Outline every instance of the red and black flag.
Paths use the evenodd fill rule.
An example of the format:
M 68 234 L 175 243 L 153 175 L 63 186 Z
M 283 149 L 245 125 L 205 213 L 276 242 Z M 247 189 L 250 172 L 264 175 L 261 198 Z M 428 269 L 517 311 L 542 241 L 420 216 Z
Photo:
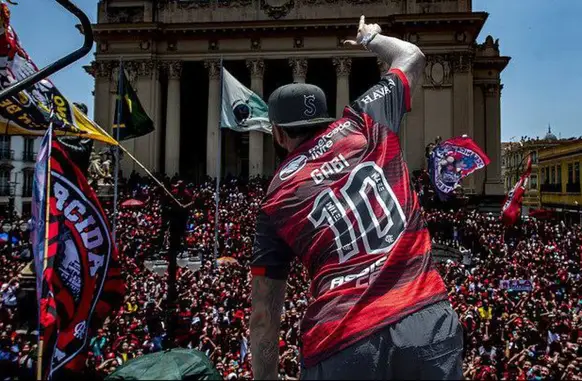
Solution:
M 41 374 L 43 378 L 49 378 L 64 371 L 83 371 L 91 332 L 98 327 L 111 312 L 121 304 L 125 290 L 118 259 L 118 255 L 105 214 L 94 191 L 88 184 L 86 178 L 59 141 L 53 138 L 50 152 L 48 184 L 49 193 L 47 245 L 44 253 L 40 302 L 40 327 L 42 346 Z
M 532 171 L 532 162 L 531 155 L 528 155 L 526 167 L 524 172 L 516 184 L 508 194 L 502 208 L 501 218 L 504 225 L 509 226 L 514 225 L 518 220 L 521 214 L 522 201 L 526 190 L 527 181 Z

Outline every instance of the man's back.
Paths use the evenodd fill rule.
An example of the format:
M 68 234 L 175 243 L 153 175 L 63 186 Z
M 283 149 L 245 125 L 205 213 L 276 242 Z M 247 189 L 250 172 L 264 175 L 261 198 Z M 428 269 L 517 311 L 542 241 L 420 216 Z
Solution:
M 302 324 L 304 364 L 309 367 L 382 328 L 430 304 L 446 299 L 446 288 L 431 262 L 429 233 L 422 220 L 417 198 L 410 185 L 408 170 L 402 156 L 397 133 L 403 115 L 409 107 L 410 91 L 406 77 L 400 71 L 393 71 L 344 111 L 344 117 L 296 149 L 280 167 L 272 182 L 258 219 L 254 264 L 254 274 L 260 274 L 261 269 L 287 265 L 296 256 L 306 267 L 312 280 L 311 291 L 314 301 L 307 310 Z

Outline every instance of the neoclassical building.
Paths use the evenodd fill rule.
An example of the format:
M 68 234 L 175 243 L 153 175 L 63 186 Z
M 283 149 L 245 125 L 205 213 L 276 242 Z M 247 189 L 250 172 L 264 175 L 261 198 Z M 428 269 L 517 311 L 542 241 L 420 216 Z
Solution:
M 327 93 L 329 112 L 339 116 L 344 106 L 371 86 L 389 68 L 364 49 L 343 46 L 341 41 L 354 35 L 360 14 L 366 14 L 368 22 L 380 23 L 385 33 L 416 43 L 428 57 L 423 83 L 418 87 L 401 133 L 402 148 L 411 169 L 425 168 L 425 146 L 440 135 L 443 139 L 468 133 L 487 152 L 492 161 L 486 171 L 480 171 L 464 185 L 470 193 L 502 195 L 500 117 L 501 74 L 510 57 L 500 56 L 499 43 L 489 36 L 479 45 L 476 40 L 488 16 L 485 12 L 473 12 L 470 0 L 102 0 L 98 3 L 98 20 L 94 30 L 97 47 L 95 60 L 86 70 L 95 77 L 95 121 L 110 129 L 113 121 L 119 62 L 123 60 L 125 69 L 145 108 L 155 123 L 156 132 L 123 144 L 143 163 L 151 169 L 172 174 L 178 172 L 197 177 L 218 174 L 218 139 L 222 138 L 221 173 L 237 175 L 272 174 L 276 166 L 271 137 L 260 133 L 241 134 L 228 130 L 219 132 L 220 62 L 241 82 L 266 99 L 275 88 L 292 81 L 314 83 Z M 125 174 L 136 167 L 125 159 L 122 165 Z

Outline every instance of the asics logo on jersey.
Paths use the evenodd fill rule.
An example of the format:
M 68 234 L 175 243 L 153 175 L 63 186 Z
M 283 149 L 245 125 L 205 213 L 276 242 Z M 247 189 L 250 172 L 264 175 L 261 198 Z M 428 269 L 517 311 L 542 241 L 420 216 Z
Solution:
M 315 95 L 311 94 L 313 95 L 304 95 L 304 107 L 305 105 L 304 115 L 308 117 L 312 117 L 316 114 L 315 99 Z
M 319 138 L 315 146 L 308 151 L 309 154 L 312 160 L 321 157 L 325 153 L 333 146 L 333 142 L 332 138 L 337 134 L 345 129 L 350 127 L 350 122 L 346 121 L 333 129 L 333 130 Z
M 393 89 L 396 85 L 395 83 L 392 79 L 388 79 L 388 85 L 385 85 L 379 88 L 374 88 L 371 93 L 369 93 L 360 99 L 366 104 L 368 104 L 380 99 L 384 98 L 384 97 L 392 92 L 392 87 Z
M 345 283 L 350 282 L 356 279 L 356 283 L 355 287 L 360 287 L 367 286 L 368 284 L 373 282 L 375 278 L 379 275 L 381 269 L 387 259 L 387 255 L 385 255 L 380 258 L 364 269 L 357 274 L 353 274 L 337 277 L 332 280 L 330 286 L 330 290 L 340 286 Z
M 284 181 L 288 179 L 294 175 L 306 165 L 308 158 L 304 155 L 300 155 L 292 160 L 283 168 L 281 170 L 279 174 L 279 178 Z
M 325 179 L 329 179 L 330 176 L 334 174 L 339 173 L 345 168 L 350 167 L 349 163 L 341 153 L 330 161 L 323 164 L 311 172 L 311 176 L 316 185 L 322 183 Z

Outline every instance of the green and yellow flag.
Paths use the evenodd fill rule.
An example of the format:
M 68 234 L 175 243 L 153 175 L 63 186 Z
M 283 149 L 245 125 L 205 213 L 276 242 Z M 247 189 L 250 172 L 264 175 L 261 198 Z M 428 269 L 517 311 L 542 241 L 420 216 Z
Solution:
M 135 138 L 148 134 L 154 130 L 154 124 L 152 120 L 147 114 L 143 108 L 136 93 L 127 79 L 124 71 L 122 70 L 120 76 L 121 83 L 118 87 L 118 93 L 121 91 L 122 95 L 120 103 L 118 94 L 114 118 L 113 133 L 113 137 L 119 137 L 119 141 Z M 121 113 L 119 108 L 121 104 Z

